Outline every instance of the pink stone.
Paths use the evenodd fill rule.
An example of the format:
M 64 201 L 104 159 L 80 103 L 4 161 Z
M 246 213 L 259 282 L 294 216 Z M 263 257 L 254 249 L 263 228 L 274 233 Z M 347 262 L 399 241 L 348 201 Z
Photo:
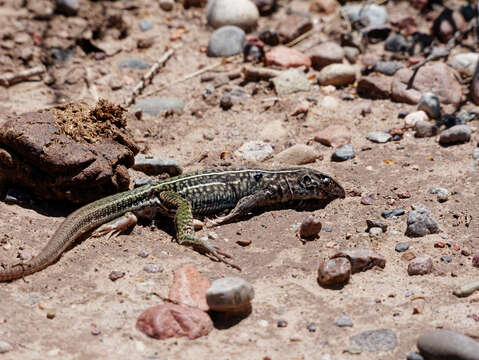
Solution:
M 206 300 L 206 291 L 211 285 L 209 281 L 201 275 L 195 267 L 191 265 L 184 265 L 175 271 L 173 282 L 168 295 L 169 299 L 175 302 L 186 305 L 198 308 L 204 311 L 208 311 L 209 309 Z
M 265 54 L 265 58 L 266 66 L 278 66 L 283 68 L 298 67 L 302 66 L 311 67 L 311 61 L 310 57 L 297 50 L 283 46 L 275 47 Z
M 340 147 L 351 142 L 351 131 L 346 126 L 342 125 L 331 125 L 320 131 L 315 135 L 314 140 L 319 142 L 324 145 L 329 146 L 336 147 L 334 148 Z

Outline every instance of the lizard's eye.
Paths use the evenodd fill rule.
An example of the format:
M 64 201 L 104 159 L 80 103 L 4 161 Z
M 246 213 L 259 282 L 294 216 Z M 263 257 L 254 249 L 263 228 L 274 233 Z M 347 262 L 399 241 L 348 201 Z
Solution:
M 308 175 L 304 175 L 301 180 L 301 184 L 306 188 L 311 188 L 313 186 L 313 182 L 310 176 Z

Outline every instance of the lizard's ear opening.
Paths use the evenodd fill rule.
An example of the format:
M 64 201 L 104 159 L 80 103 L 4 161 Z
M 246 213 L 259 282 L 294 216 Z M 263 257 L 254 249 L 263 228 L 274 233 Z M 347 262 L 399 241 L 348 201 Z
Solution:
M 304 175 L 300 180 L 300 185 L 307 189 L 311 189 L 315 187 L 315 183 L 309 175 Z

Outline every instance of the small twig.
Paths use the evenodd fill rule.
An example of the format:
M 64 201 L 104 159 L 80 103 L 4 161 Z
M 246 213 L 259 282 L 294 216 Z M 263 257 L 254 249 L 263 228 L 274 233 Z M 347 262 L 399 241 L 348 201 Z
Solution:
M 282 72 L 281 70 L 277 70 L 268 68 L 255 67 L 251 66 L 244 66 L 242 70 L 244 79 L 244 81 L 253 81 L 268 80 L 275 77 L 279 76 Z
M 8 87 L 14 84 L 27 80 L 32 77 L 38 75 L 42 75 L 45 71 L 45 67 L 42 65 L 33 68 L 22 71 L 12 74 L 11 73 L 0 75 L 0 86 Z
M 129 97 L 125 103 L 125 106 L 128 107 L 134 103 L 138 95 L 140 95 L 147 85 L 150 84 L 153 78 L 164 66 L 170 57 L 174 54 L 175 50 L 170 48 L 161 58 L 157 60 L 149 70 L 143 75 L 141 80 L 135 87 L 132 92 L 131 96 Z
M 285 45 L 287 47 L 291 47 L 297 44 L 303 40 L 311 35 L 315 30 L 314 28 L 313 28 L 308 31 L 294 39 Z

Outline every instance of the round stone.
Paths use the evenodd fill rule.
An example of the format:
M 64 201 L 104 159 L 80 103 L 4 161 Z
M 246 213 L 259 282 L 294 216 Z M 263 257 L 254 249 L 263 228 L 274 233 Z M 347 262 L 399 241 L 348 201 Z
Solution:
M 214 281 L 206 292 L 206 300 L 211 310 L 222 312 L 226 312 L 241 313 L 247 311 L 251 306 L 251 302 L 254 297 L 254 289 L 248 282 L 241 278 L 237 277 L 225 277 Z
M 433 93 L 429 92 L 422 94 L 421 98 L 420 98 L 418 106 L 418 110 L 422 110 L 428 114 L 432 119 L 438 119 L 441 117 L 440 104 L 439 98 Z
M 215 57 L 232 56 L 238 54 L 242 52 L 245 41 L 245 32 L 240 28 L 236 26 L 223 26 L 214 31 L 211 36 L 208 45 L 207 55 L 211 57 Z
M 209 0 L 206 9 L 206 15 L 208 24 L 214 28 L 218 28 L 227 25 L 234 25 L 240 27 L 246 31 L 250 31 L 256 27 L 259 16 L 259 12 L 255 4 L 249 0 Z

